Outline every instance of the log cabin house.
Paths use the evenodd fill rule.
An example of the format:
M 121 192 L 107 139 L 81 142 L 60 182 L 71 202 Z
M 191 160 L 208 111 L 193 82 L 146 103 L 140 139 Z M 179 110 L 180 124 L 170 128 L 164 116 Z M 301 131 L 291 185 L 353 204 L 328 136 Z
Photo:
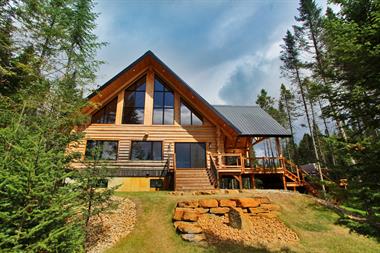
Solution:
M 295 188 L 303 185 L 303 181 L 297 166 L 282 156 L 280 138 L 290 137 L 290 133 L 258 106 L 247 106 L 211 105 L 196 92 L 150 51 L 142 56 L 94 92 L 88 96 L 88 101 L 98 106 L 88 106 L 82 110 L 91 117 L 91 122 L 83 128 L 85 137 L 76 148 L 84 155 L 82 159 L 86 159 L 94 148 L 101 149 L 101 158 L 110 170 L 108 186 L 121 185 L 118 191 L 147 191 L 163 189 L 176 190 L 206 190 L 218 188 L 255 188 L 255 178 L 260 178 L 264 182 L 268 181 L 267 187 Z M 257 144 L 271 138 L 276 148 L 276 155 L 255 158 L 253 150 Z

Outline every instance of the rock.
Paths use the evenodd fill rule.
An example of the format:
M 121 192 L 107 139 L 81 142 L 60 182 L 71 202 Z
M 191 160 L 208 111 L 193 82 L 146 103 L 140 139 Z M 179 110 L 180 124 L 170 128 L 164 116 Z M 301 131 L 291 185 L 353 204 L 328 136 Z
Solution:
M 177 207 L 174 211 L 173 217 L 172 219 L 176 221 L 178 221 L 182 220 L 182 219 L 184 212 L 183 210 L 179 210 Z
M 268 211 L 267 209 L 261 208 L 261 205 L 260 207 L 252 208 L 248 208 L 250 213 L 252 214 L 267 213 Z
M 206 208 L 209 208 L 218 207 L 218 201 L 215 199 L 201 199 L 203 200 L 199 200 L 199 206 Z
M 208 213 L 210 209 L 206 208 L 202 208 L 201 207 L 193 209 L 200 214 Z
M 235 208 L 231 208 L 228 214 L 229 220 L 229 225 L 234 228 L 240 229 L 244 231 L 248 231 L 252 230 L 253 226 L 252 222 L 251 221 L 248 216 L 239 210 Z
M 202 233 L 203 234 L 183 234 L 181 235 L 182 239 L 186 240 L 187 241 L 194 242 L 198 242 L 206 240 L 206 236 Z
M 200 195 L 210 195 L 214 194 L 210 191 L 200 191 L 200 193 L 199 191 Z
M 260 207 L 261 208 L 271 211 L 280 211 L 280 209 L 281 209 L 279 205 L 273 204 L 268 204 L 264 203 L 266 204 L 261 204 Z
M 197 234 L 202 233 L 202 228 L 197 224 L 187 222 L 183 222 L 179 224 L 178 224 L 177 228 L 180 232 L 190 234 Z
M 258 207 L 261 203 L 259 199 L 251 198 L 240 198 L 236 200 L 238 208 L 239 207 L 246 208 L 254 207 Z
M 180 207 L 185 207 L 185 208 L 187 207 L 194 208 L 198 207 L 198 201 L 196 200 L 192 200 L 188 201 L 184 201 L 178 202 L 177 206 Z
M 182 217 L 182 220 L 189 221 L 197 221 L 199 217 L 199 213 L 198 213 L 194 211 L 185 211 Z
M 184 195 L 184 192 L 180 191 L 172 191 L 174 192 L 169 192 L 170 196 L 171 195 L 177 196 Z
M 229 194 L 239 194 L 239 190 L 229 189 L 224 191 L 226 192 L 224 193 Z
M 215 207 L 217 208 L 212 208 L 210 209 L 210 213 L 217 214 L 224 214 L 229 212 L 230 208 L 226 207 Z
M 219 201 L 219 206 L 222 207 L 234 207 L 236 206 L 236 202 L 232 200 L 228 199 L 222 199 L 220 200 Z
M 178 207 L 175 209 L 180 210 L 185 212 L 186 211 L 193 211 L 197 208 L 182 207 Z
M 189 222 L 181 221 L 175 221 L 173 224 L 176 229 L 177 229 L 178 226 L 183 223 L 187 223 Z

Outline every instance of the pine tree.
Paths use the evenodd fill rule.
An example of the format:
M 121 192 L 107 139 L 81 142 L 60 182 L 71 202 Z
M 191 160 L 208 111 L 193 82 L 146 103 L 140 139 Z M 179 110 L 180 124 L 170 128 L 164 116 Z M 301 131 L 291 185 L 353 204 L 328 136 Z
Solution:
M 312 139 L 313 147 L 316 159 L 317 159 L 317 166 L 319 169 L 323 192 L 325 193 L 325 188 L 323 182 L 323 177 L 319 162 L 319 157 L 315 140 L 314 133 L 307 104 L 306 98 L 307 94 L 304 86 L 305 84 L 304 80 L 301 79 L 301 69 L 303 65 L 299 58 L 300 54 L 297 43 L 297 38 L 288 30 L 286 35 L 283 40 L 284 40 L 284 45 L 282 45 L 281 57 L 280 57 L 283 62 L 281 69 L 283 74 L 288 77 L 291 81 L 295 83 L 299 89 L 309 129 L 310 135 Z

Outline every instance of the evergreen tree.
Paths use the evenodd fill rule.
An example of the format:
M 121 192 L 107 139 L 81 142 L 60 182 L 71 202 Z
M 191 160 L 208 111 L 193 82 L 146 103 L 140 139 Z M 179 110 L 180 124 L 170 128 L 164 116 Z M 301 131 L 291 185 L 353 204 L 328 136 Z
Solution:
M 66 184 L 66 179 L 73 176 L 73 171 L 70 165 L 77 154 L 67 152 L 67 147 L 81 138 L 81 134 L 71 131 L 77 126 L 87 121 L 87 117 L 83 115 L 80 110 L 85 104 L 82 95 L 83 84 L 93 82 L 94 74 L 99 62 L 95 60 L 95 53 L 100 44 L 93 33 L 95 15 L 92 10 L 93 4 L 91 0 L 77 0 L 63 1 L 57 0 L 25 1 L 2 1 L 0 5 L 1 50 L 0 55 L 1 84 L 0 93 L 0 149 L 5 151 L 0 153 L 0 251 L 11 252 L 80 252 L 84 250 L 84 222 L 79 214 L 82 209 L 83 202 L 78 195 L 75 184 Z

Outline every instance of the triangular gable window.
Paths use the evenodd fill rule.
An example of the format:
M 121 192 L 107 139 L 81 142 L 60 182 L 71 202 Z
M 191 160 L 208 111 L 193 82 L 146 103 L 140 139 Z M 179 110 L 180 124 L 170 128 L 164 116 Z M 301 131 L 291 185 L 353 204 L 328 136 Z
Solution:
M 181 125 L 198 125 L 198 126 L 203 124 L 203 120 L 202 119 L 194 110 L 182 101 L 181 102 L 181 117 L 180 119 Z
M 113 124 L 115 123 L 116 113 L 117 102 L 117 98 L 115 98 L 107 104 L 94 114 L 91 118 L 91 123 L 108 124 Z

